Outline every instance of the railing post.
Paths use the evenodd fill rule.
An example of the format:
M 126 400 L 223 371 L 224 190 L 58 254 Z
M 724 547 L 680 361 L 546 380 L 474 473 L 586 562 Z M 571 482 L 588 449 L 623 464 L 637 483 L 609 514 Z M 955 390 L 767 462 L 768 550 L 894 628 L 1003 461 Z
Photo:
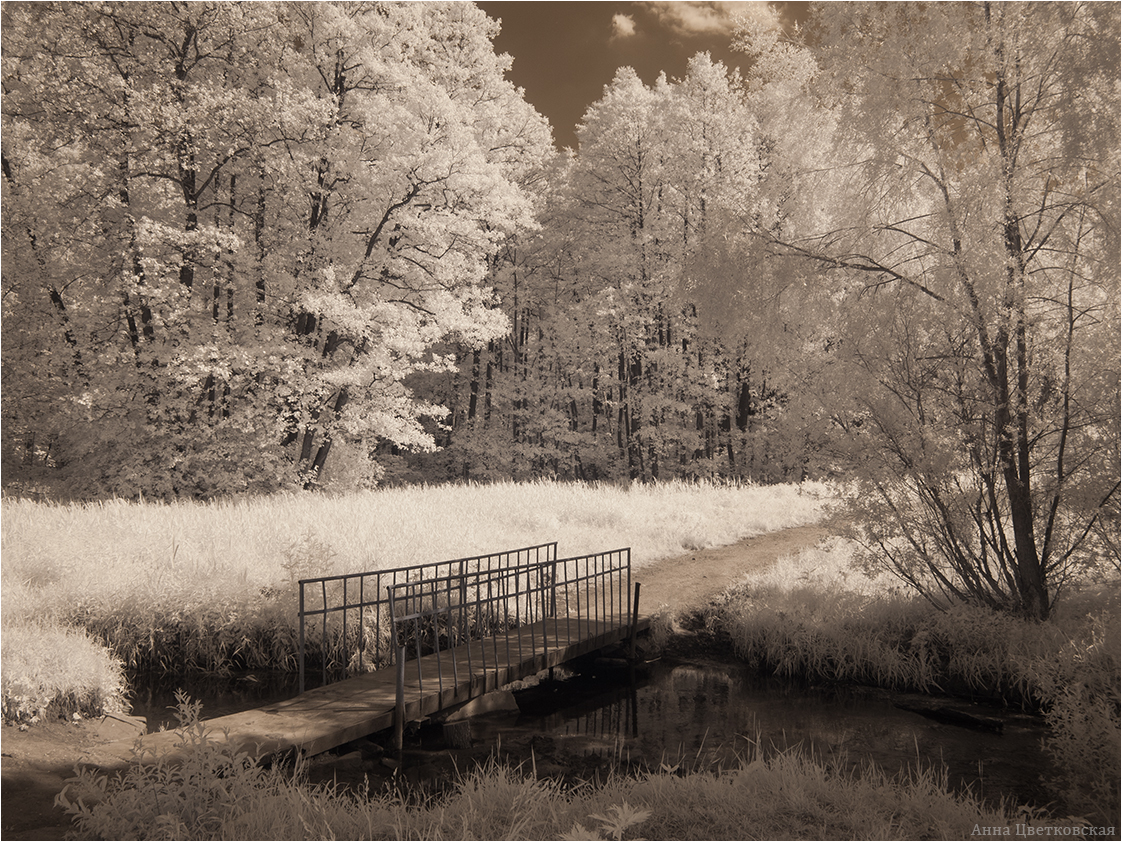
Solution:
M 634 585 L 634 596 L 632 608 L 631 628 L 630 637 L 629 656 L 630 660 L 634 661 L 636 657 L 636 642 L 638 626 L 639 608 L 639 599 L 641 583 L 637 582 Z
M 305 606 L 304 583 L 298 583 L 299 591 L 299 623 L 298 646 L 299 682 L 299 694 L 305 693 Z
M 555 559 L 551 566 L 551 580 L 550 603 L 550 616 L 556 617 L 557 609 L 556 597 L 557 585 L 557 564 Z
M 394 723 L 394 749 L 399 752 L 403 750 L 403 741 L 405 710 L 404 691 L 405 669 L 405 646 L 400 644 L 397 648 L 396 681 L 396 697 Z

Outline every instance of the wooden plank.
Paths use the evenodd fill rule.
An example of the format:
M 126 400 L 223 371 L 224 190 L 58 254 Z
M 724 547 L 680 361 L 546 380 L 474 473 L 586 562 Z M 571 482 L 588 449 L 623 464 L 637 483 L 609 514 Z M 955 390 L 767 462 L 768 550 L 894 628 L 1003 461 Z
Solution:
M 405 699 L 407 720 L 414 721 L 458 705 L 517 680 L 630 637 L 630 627 L 592 620 L 557 617 L 512 630 L 501 639 L 478 640 L 406 663 Z M 268 756 L 297 749 L 315 755 L 350 741 L 392 727 L 396 700 L 396 678 L 394 669 L 383 669 L 310 690 L 293 698 L 251 710 L 206 720 L 211 739 L 229 742 L 257 756 Z M 101 747 L 83 761 L 107 769 L 121 769 L 134 760 L 135 741 L 122 741 Z M 174 758 L 179 737 L 173 730 L 144 736 L 139 744 L 143 750 Z

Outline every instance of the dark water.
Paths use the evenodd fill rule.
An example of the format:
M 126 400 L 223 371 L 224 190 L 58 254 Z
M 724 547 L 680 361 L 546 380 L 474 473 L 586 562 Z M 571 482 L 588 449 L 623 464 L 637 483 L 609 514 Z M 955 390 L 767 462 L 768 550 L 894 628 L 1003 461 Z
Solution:
M 558 678 L 515 693 L 521 712 L 476 718 L 471 724 L 471 741 L 476 747 L 503 746 L 506 754 L 534 750 L 536 762 L 573 766 L 573 758 L 627 763 L 657 769 L 663 764 L 691 769 L 730 768 L 756 744 L 766 752 L 798 746 L 823 761 L 835 760 L 859 768 L 871 761 L 890 775 L 921 766 L 947 767 L 949 785 L 991 798 L 1008 797 L 1019 803 L 1045 807 L 1051 799 L 1041 777 L 1054 774 L 1041 744 L 1046 731 L 1040 719 L 1004 711 L 1004 732 L 991 733 L 939 722 L 895 707 L 901 696 L 869 688 L 819 687 L 765 677 L 734 664 L 659 661 L 634 671 L 593 666 L 578 674 L 557 670 Z M 247 676 L 190 681 L 191 697 L 202 701 L 205 719 L 251 708 L 296 695 L 295 677 L 290 674 L 255 673 Z M 174 680 L 137 682 L 133 714 L 148 717 L 150 730 L 174 726 Z M 412 744 L 422 757 L 447 753 L 439 726 L 413 735 Z
M 836 760 L 857 769 L 871 761 L 890 775 L 922 766 L 947 767 L 949 785 L 958 790 L 970 789 L 988 798 L 1005 797 L 1044 807 L 1052 798 L 1041 777 L 1055 774 L 1041 744 L 1047 731 L 1041 719 L 1008 711 L 982 710 L 1005 721 L 1000 734 L 943 723 L 895 706 L 906 697 L 870 688 L 812 686 L 764 676 L 736 665 L 709 663 L 698 665 L 665 661 L 650 665 L 648 676 L 638 676 L 632 688 L 624 681 L 609 686 L 609 676 L 578 676 L 569 681 L 563 704 L 552 710 L 520 702 L 523 712 L 514 723 L 498 724 L 491 735 L 476 727 L 472 737 L 486 738 L 524 728 L 550 737 L 554 746 L 565 745 L 580 751 L 613 755 L 652 767 L 680 764 L 687 768 L 730 768 L 748 753 L 754 743 L 766 752 L 798 746 L 822 761 Z
M 162 674 L 134 673 L 127 676 L 132 693 L 131 714 L 146 717 L 149 732 L 178 727 L 178 721 L 175 715 L 176 691 L 183 688 L 192 701 L 201 701 L 203 718 L 209 719 L 251 709 L 294 697 L 298 692 L 298 675 L 285 672 L 256 671 L 227 676 L 204 674 L 184 676 L 171 676 Z M 309 682 L 308 689 L 317 685 Z

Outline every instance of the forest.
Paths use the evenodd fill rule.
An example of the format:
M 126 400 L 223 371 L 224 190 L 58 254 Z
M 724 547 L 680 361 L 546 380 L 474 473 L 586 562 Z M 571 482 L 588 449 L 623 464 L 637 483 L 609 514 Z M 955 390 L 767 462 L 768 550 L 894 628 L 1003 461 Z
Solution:
M 795 32 L 745 17 L 731 34 L 743 72 L 698 53 L 683 77 L 644 81 L 623 67 L 582 119 L 576 149 L 555 149 L 550 126 L 506 77 L 512 60 L 492 47 L 500 25 L 470 3 L 6 3 L 3 10 L 3 493 L 62 500 L 211 498 L 286 490 L 347 490 L 399 483 L 547 479 L 615 482 L 710 479 L 763 483 L 823 478 L 868 483 L 869 535 L 904 576 L 934 575 L 937 588 L 1002 607 L 1009 599 L 1035 616 L 1047 616 L 1052 585 L 1102 548 L 1116 560 L 1119 501 L 1119 9 L 1115 3 L 824 4 Z

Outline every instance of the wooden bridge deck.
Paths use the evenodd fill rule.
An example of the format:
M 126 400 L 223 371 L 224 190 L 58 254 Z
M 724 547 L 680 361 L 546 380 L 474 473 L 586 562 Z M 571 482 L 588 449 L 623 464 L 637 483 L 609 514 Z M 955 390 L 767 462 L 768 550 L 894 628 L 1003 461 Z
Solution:
M 629 638 L 631 627 L 573 618 L 552 618 L 511 631 L 506 637 L 476 641 L 441 653 L 443 692 L 438 685 L 436 654 L 420 659 L 425 686 L 419 687 L 417 661 L 407 661 L 405 673 L 405 721 L 416 721 L 444 709 L 452 708 L 509 683 Z M 393 726 L 396 701 L 396 668 L 386 668 L 310 690 L 293 698 L 255 709 L 206 720 L 212 740 L 227 740 L 253 755 L 266 756 L 298 749 L 313 755 Z M 98 747 L 85 761 L 106 769 L 120 769 L 132 762 L 135 740 L 124 740 Z M 170 731 L 145 735 L 142 740 L 142 749 L 174 758 L 177 735 Z M 452 655 L 457 663 L 457 681 L 452 677 Z

